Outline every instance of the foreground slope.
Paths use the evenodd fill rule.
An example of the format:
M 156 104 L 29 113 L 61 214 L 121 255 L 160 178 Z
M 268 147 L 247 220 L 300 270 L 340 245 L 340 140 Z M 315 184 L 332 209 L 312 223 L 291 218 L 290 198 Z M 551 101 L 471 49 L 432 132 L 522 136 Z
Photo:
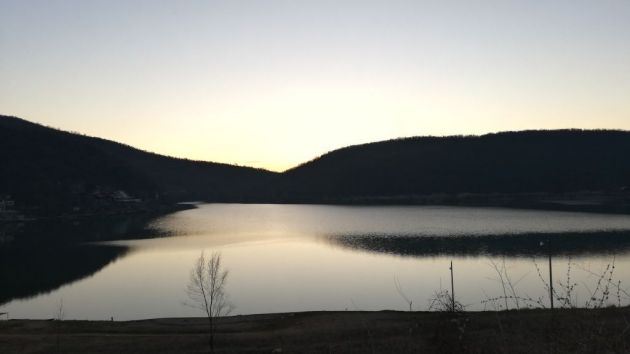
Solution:
M 470 353 L 628 353 L 630 349 L 630 333 L 628 325 L 629 308 L 527 310 L 516 311 L 447 313 L 441 312 L 353 312 L 313 312 L 236 316 L 219 318 L 216 326 L 215 353 Z M 175 318 L 125 322 L 111 321 L 38 321 L 20 320 L 0 321 L 0 353 L 14 353 L 201 353 L 208 352 L 207 318 Z

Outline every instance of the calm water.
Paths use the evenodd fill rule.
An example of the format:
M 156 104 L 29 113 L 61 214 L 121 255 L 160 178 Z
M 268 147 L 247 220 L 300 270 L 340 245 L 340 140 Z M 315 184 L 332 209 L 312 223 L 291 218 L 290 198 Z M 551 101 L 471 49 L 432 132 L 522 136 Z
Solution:
M 31 267 L 30 262 L 17 256 L 3 265 L 2 279 L 8 286 L 0 312 L 9 312 L 11 318 L 52 318 L 62 300 L 66 318 L 124 320 L 161 317 L 199 316 L 199 312 L 188 305 L 185 290 L 191 265 L 201 252 L 220 251 L 230 272 L 227 289 L 236 314 L 317 310 L 407 310 L 409 306 L 395 289 L 398 282 L 416 310 L 426 310 L 435 291 L 450 286 L 449 263 L 454 262 L 456 297 L 472 311 L 506 304 L 483 301 L 504 294 L 496 269 L 505 267 L 518 295 L 548 302 L 544 285 L 538 274 L 537 266 L 546 281 L 548 254 L 552 253 L 556 287 L 566 282 L 569 264 L 571 283 L 577 283 L 573 301 L 582 306 L 595 289 L 598 278 L 614 260 L 613 282 L 621 281 L 621 291 L 613 290 L 607 302 L 627 304 L 630 300 L 625 293 L 630 287 L 630 216 L 482 208 L 434 207 L 362 207 L 283 205 L 204 204 L 195 209 L 178 212 L 152 220 L 145 227 L 115 226 L 119 233 L 90 232 L 87 227 L 78 232 L 91 245 L 69 246 L 54 252 L 44 252 L 38 245 L 12 246 L 11 254 L 27 254 L 28 247 L 39 247 L 40 262 Z M 48 270 L 55 274 L 56 283 L 46 283 Z

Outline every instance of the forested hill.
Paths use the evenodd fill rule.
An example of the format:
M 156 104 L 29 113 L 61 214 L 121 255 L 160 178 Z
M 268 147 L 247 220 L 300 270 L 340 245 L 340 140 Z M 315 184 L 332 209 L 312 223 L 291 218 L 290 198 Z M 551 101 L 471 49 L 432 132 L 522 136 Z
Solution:
M 23 212 L 28 209 L 59 212 L 78 208 L 96 210 L 121 201 L 114 197 L 120 190 L 133 198 L 169 203 L 174 201 L 197 200 L 220 202 L 369 203 L 446 203 L 460 202 L 462 195 L 477 197 L 471 204 L 502 204 L 490 199 L 523 194 L 556 195 L 567 193 L 602 192 L 622 197 L 623 210 L 630 210 L 630 199 L 626 198 L 630 184 L 630 132 L 566 130 L 509 132 L 476 136 L 432 137 L 414 137 L 352 146 L 336 150 L 280 174 L 258 169 L 167 157 L 143 151 L 115 142 L 57 130 L 12 117 L 0 116 L 0 201 L 9 194 Z
M 530 131 L 497 133 L 480 136 L 426 137 L 407 138 L 346 147 L 329 153 L 285 172 L 280 178 L 276 191 L 276 198 L 291 201 L 342 200 L 348 201 L 374 198 L 445 194 L 472 193 L 484 194 L 493 193 L 558 193 L 584 191 L 613 191 L 626 190 L 630 183 L 630 131 L 608 131 L 556 130 L 552 131 Z
M 276 174 L 263 170 L 216 163 L 194 161 L 163 156 L 143 151 L 121 144 L 110 141 L 57 130 L 9 116 L 0 116 L 0 160 L 2 164 L 0 176 L 0 197 L 9 195 L 21 209 L 30 208 L 55 212 L 92 204 L 98 199 L 102 201 L 118 191 L 123 191 L 131 197 L 147 200 L 177 201 L 195 199 L 214 201 L 246 201 L 261 184 L 265 184 Z

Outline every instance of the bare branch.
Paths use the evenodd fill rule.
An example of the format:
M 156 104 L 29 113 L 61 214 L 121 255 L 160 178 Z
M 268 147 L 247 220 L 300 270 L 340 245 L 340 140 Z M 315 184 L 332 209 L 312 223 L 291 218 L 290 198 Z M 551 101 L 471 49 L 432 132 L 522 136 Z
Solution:
M 205 313 L 209 323 L 210 329 L 210 352 L 214 351 L 215 318 L 228 315 L 233 309 L 233 305 L 229 303 L 225 291 L 225 287 L 228 275 L 228 271 L 222 268 L 221 256 L 220 253 L 213 253 L 207 261 L 203 251 L 191 270 L 189 282 L 187 288 L 187 295 L 192 302 L 192 306 L 201 310 Z

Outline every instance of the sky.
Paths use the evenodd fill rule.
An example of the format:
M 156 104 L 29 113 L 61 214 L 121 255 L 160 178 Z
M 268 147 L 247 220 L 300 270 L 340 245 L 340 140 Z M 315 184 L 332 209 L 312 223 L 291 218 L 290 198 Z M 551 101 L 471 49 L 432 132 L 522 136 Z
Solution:
M 424 135 L 478 134 L 508 130 L 571 128 L 630 129 L 630 1 L 589 0 L 413 1 L 273 0 L 0 0 L 0 114 L 11 115 L 58 128 L 109 139 L 166 155 L 266 168 L 281 171 L 342 146 L 401 137 Z

